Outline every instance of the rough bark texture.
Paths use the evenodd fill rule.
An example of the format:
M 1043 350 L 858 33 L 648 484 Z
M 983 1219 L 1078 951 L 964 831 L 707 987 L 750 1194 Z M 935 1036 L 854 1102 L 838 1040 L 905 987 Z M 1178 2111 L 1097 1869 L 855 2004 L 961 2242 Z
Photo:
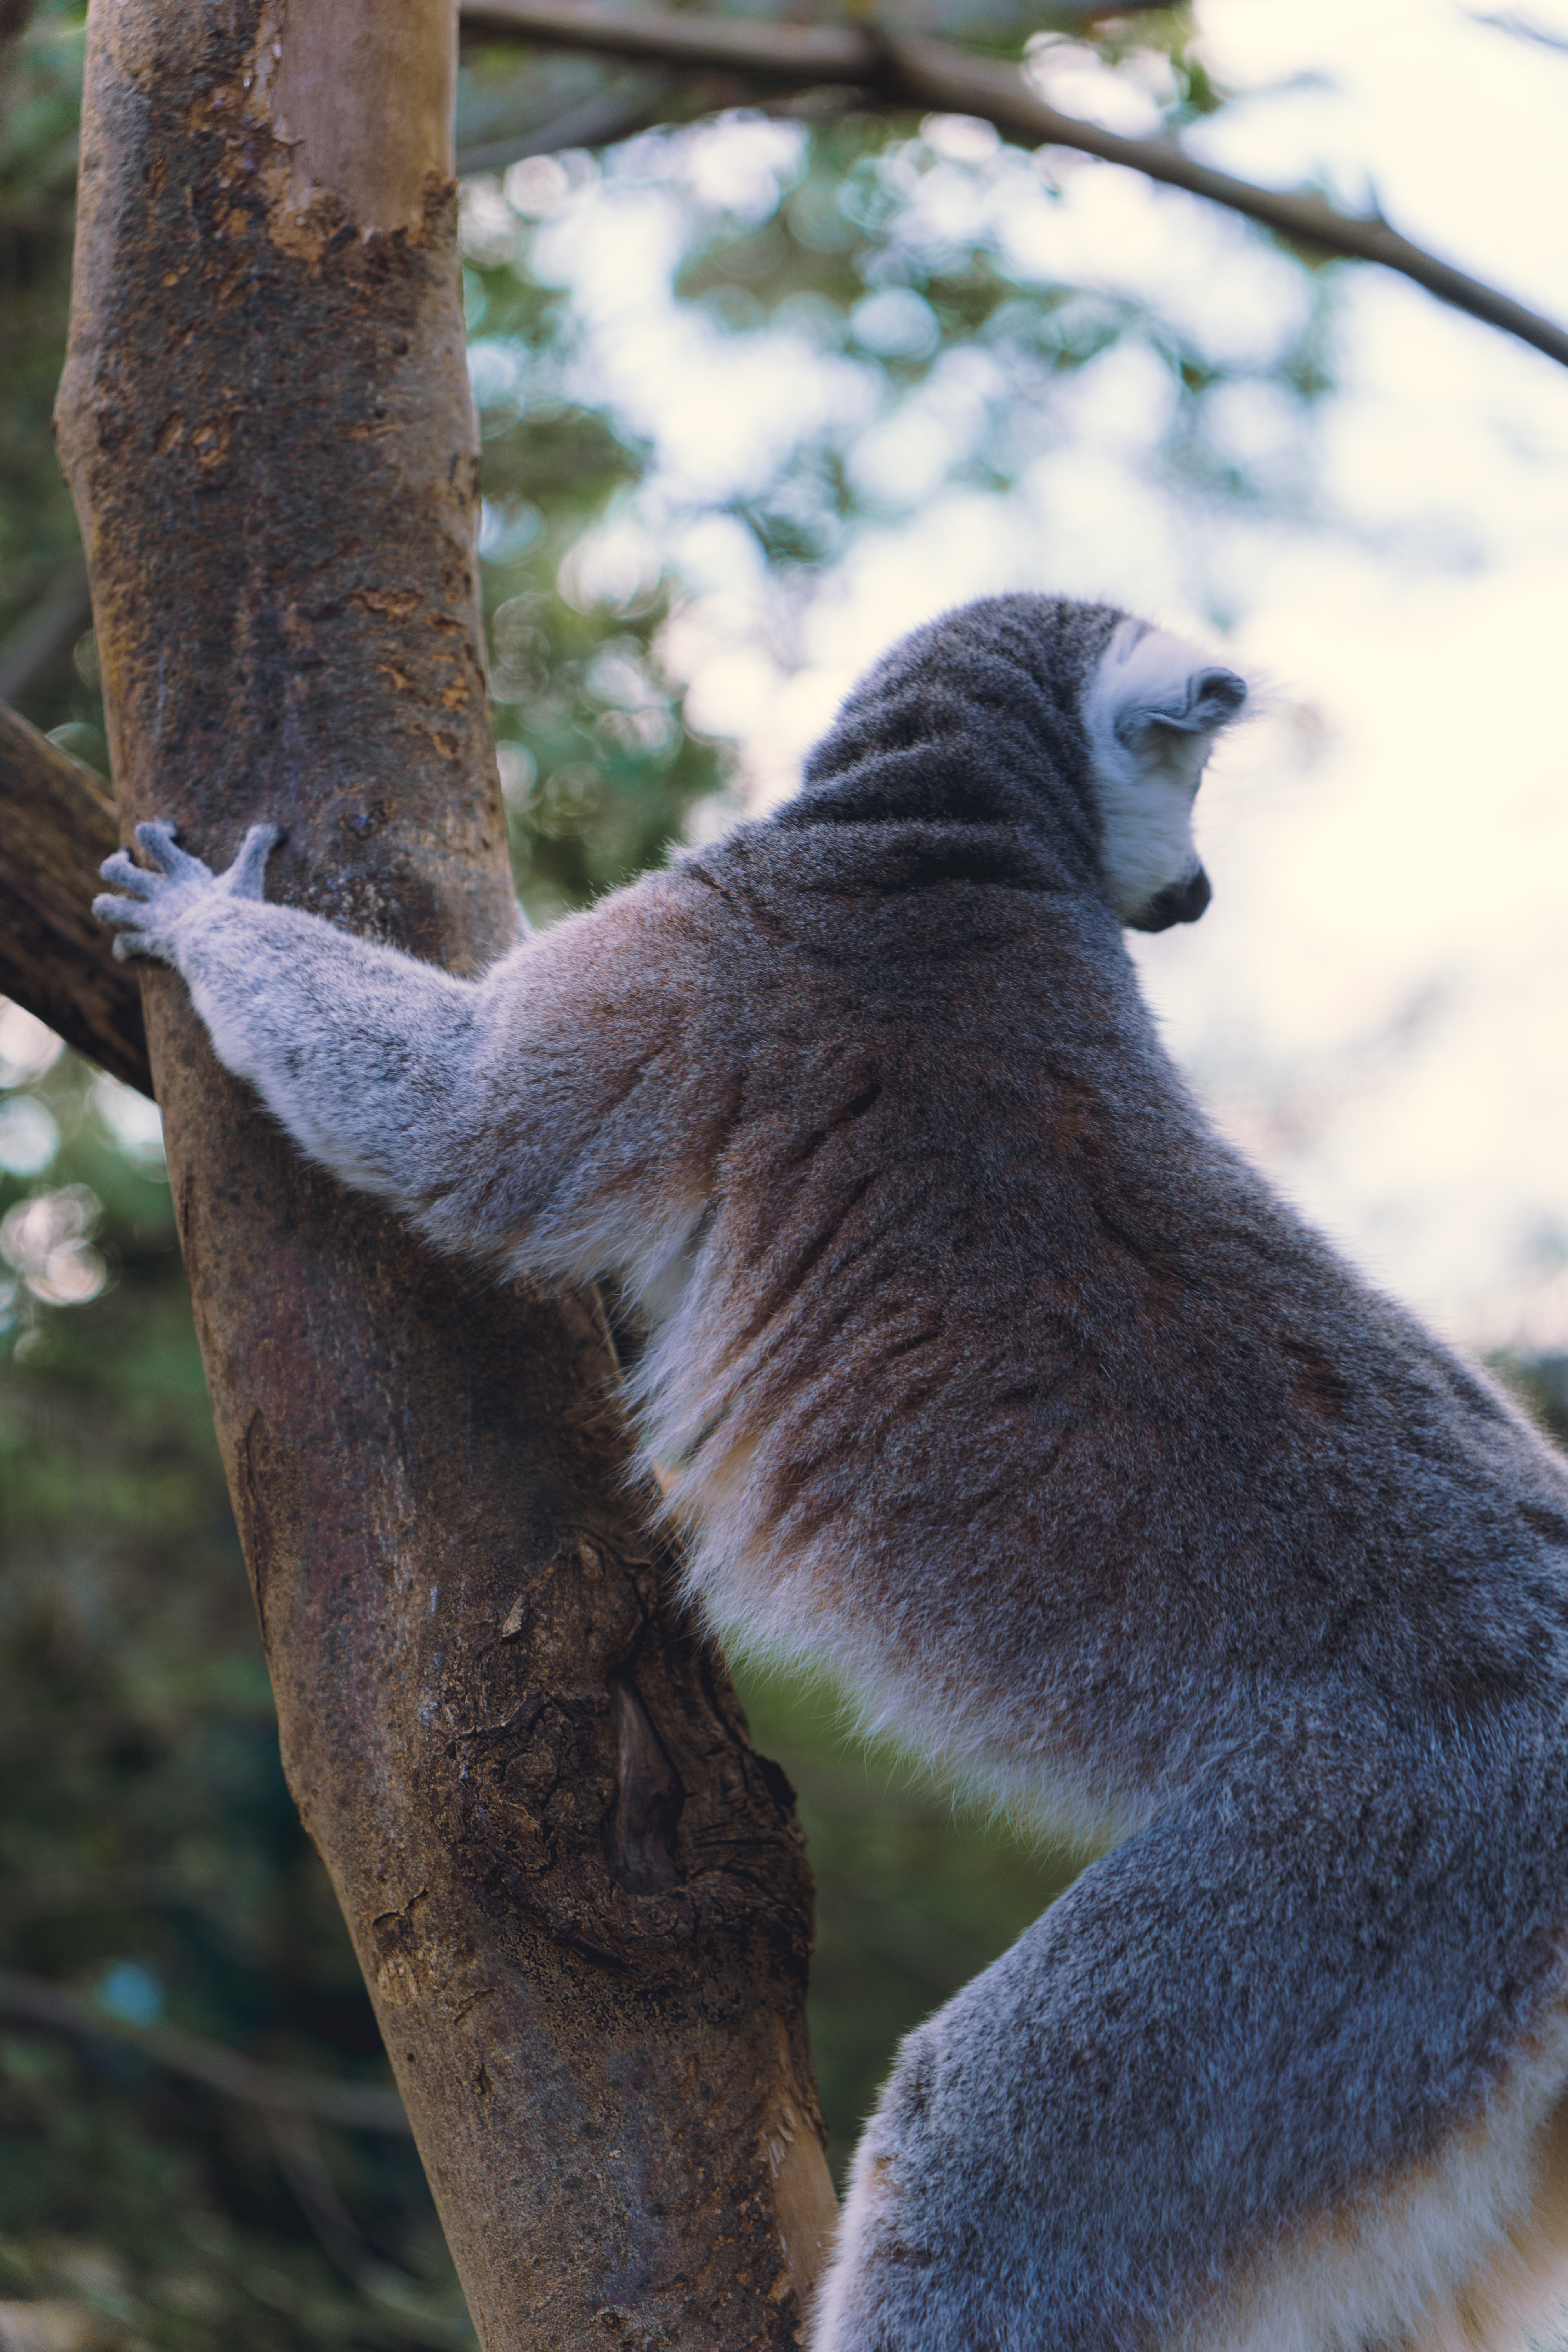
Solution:
M 377 1213 L 308 1170 L 215 1064 L 178 982 L 155 971 L 143 983 L 148 1034 L 208 1380 L 275 1681 L 289 1785 L 337 1885 L 483 2341 L 489 2347 L 790 2346 L 832 2208 L 802 2025 L 810 1887 L 787 1783 L 751 1750 L 721 1662 L 672 1612 L 643 1496 L 627 1494 L 607 1339 L 594 1306 L 495 1289 L 428 1255 Z M 91 19 L 74 334 L 59 408 L 60 441 L 83 523 L 122 814 L 169 814 L 216 863 L 263 814 L 289 826 L 269 887 L 342 922 L 467 971 L 507 944 L 515 924 L 489 734 L 470 550 L 476 449 L 463 362 L 445 115 L 409 99 L 408 74 L 449 72 L 453 27 L 446 0 L 288 1 L 97 0 Z
M 99 777 L 46 739 L 17 714 L 0 705 L 0 993 L 24 1005 L 75 1046 L 126 1082 L 150 1091 L 146 1040 L 139 992 L 132 973 L 113 960 L 106 935 L 88 912 L 99 865 L 118 840 L 113 797 Z

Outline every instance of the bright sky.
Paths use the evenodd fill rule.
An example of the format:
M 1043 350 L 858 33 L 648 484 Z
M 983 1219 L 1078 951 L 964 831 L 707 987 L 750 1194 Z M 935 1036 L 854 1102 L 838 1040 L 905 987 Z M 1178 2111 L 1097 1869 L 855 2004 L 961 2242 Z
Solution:
M 1231 614 L 1230 656 L 1267 682 L 1269 709 L 1226 752 L 1204 794 L 1203 834 L 1217 900 L 1202 925 L 1136 947 L 1170 1041 L 1217 1114 L 1300 1203 L 1380 1278 L 1471 1343 L 1568 1350 L 1568 373 L 1383 273 L 1359 272 L 1342 309 L 1334 399 L 1318 447 L 1317 530 L 1194 512 L 1150 478 L 1169 389 L 1147 356 L 1118 351 L 1074 379 L 1012 494 L 946 487 L 947 464 L 998 388 L 975 352 L 958 352 L 898 416 L 879 411 L 868 370 L 796 320 L 764 336 L 730 336 L 671 296 L 684 191 L 764 218 L 797 160 L 791 125 L 734 122 L 688 134 L 673 183 L 631 155 L 602 179 L 528 165 L 510 191 L 547 215 L 538 260 L 574 293 L 585 330 L 580 377 L 656 446 L 641 507 L 579 556 L 582 596 L 635 577 L 673 544 L 696 593 L 666 647 L 699 722 L 738 740 L 752 804 L 778 796 L 856 672 L 900 631 L 963 596 L 1016 584 L 1105 596 L 1214 638 L 1205 614 Z M 1205 47 L 1222 80 L 1248 93 L 1194 139 L 1211 161 L 1281 185 L 1315 176 L 1348 205 L 1374 200 L 1402 230 L 1568 322 L 1568 54 L 1437 0 L 1198 0 Z M 1153 295 L 1215 350 L 1244 358 L 1279 341 L 1301 300 L 1294 274 L 1227 216 L 1107 167 L 1053 155 L 1062 202 L 976 125 L 938 125 L 944 166 L 922 184 L 915 233 L 938 238 L 984 215 L 1023 266 Z M 855 476 L 887 509 L 850 540 L 807 606 L 780 610 L 742 529 L 702 506 L 764 475 L 814 416 L 837 419 Z M 1052 80 L 1059 101 L 1138 129 L 1141 102 L 1068 51 Z M 920 298 L 876 294 L 858 320 L 861 343 L 919 347 Z M 1238 391 L 1224 427 L 1267 458 L 1290 421 L 1258 389 Z M 1568 44 L 1566 0 L 1531 0 L 1528 21 Z
M 1316 714 L 1323 730 L 1311 763 L 1290 770 L 1288 714 L 1258 728 L 1217 781 L 1205 830 L 1221 894 L 1213 919 L 1167 956 L 1142 958 L 1173 1040 L 1220 1109 L 1298 1198 L 1385 1280 L 1472 1341 L 1560 1350 L 1568 1347 L 1568 748 L 1561 715 L 1568 565 L 1568 373 L 1377 272 L 1358 277 L 1341 343 L 1343 384 L 1327 440 L 1326 488 L 1351 528 L 1313 546 L 1269 550 L 1250 583 L 1237 645 Z M 1208 135 L 1214 160 L 1256 176 L 1324 164 L 1342 201 L 1371 195 L 1404 231 L 1568 323 L 1568 52 L 1515 37 L 1442 0 L 1387 0 L 1373 13 L 1339 1 L 1213 0 L 1203 17 L 1218 70 L 1243 86 L 1296 79 L 1295 89 L 1241 107 Z M 1528 20 L 1568 41 L 1568 9 L 1532 8 Z

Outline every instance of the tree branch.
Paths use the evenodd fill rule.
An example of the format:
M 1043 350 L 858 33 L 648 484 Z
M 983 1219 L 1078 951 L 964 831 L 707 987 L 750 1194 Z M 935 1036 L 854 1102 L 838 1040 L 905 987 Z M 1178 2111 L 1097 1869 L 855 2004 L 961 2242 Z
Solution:
M 51 1982 L 10 1971 L 0 1971 L 0 2014 L 82 2040 L 110 2040 L 134 2048 L 157 2065 L 196 2081 L 226 2096 L 287 2116 L 308 2116 L 361 2129 L 407 2136 L 411 2127 L 396 2091 L 285 2071 L 255 2063 L 221 2045 L 170 2028 L 138 2026 L 102 2011 Z
M 110 792 L 101 780 L 10 709 L 0 705 L 0 993 L 11 998 L 114 1076 L 149 1095 L 153 1092 L 139 986 L 127 967 L 113 961 L 107 936 L 88 911 L 100 862 L 118 844 L 119 829 Z
M 1516 12 L 1504 10 L 1494 13 L 1468 11 L 1472 22 L 1501 31 L 1515 38 L 1533 43 L 1558 54 L 1568 54 L 1568 39 L 1556 31 L 1530 20 Z
M 275 2107 L 268 2113 L 268 2132 L 279 2170 L 323 2251 L 353 2284 L 389 2319 L 398 2333 L 426 2346 L 471 2347 L 474 2338 L 467 2321 L 440 2307 L 433 2294 L 416 2278 L 380 2259 L 345 2206 L 325 2161 L 318 2131 L 309 2116 Z
M 568 149 L 603 146 L 626 138 L 666 117 L 672 79 L 665 74 L 637 77 L 630 86 L 600 92 L 541 125 L 458 149 L 455 167 L 458 177 L 502 170 L 516 162 Z
M 1531 345 L 1568 367 L 1568 331 L 1412 242 L 1378 217 L 1342 214 L 1316 193 L 1277 191 L 1255 185 L 1198 162 L 1170 141 L 1130 138 L 1055 109 L 1034 92 L 1020 73 L 939 40 L 850 28 L 657 13 L 625 15 L 595 0 L 468 0 L 460 12 L 464 31 L 493 37 L 510 37 L 702 69 L 723 68 L 776 85 L 853 84 L 875 98 L 980 117 L 1024 145 L 1058 145 L 1115 163 L 1256 220 L 1291 240 L 1335 256 L 1371 262 L 1405 276 L 1449 305 Z
M 462 33 L 502 39 L 517 38 L 609 55 L 646 58 L 696 69 L 729 70 L 798 83 L 880 81 L 883 78 L 878 41 L 858 29 L 757 19 L 646 11 L 627 15 L 597 0 L 465 0 L 458 14 Z

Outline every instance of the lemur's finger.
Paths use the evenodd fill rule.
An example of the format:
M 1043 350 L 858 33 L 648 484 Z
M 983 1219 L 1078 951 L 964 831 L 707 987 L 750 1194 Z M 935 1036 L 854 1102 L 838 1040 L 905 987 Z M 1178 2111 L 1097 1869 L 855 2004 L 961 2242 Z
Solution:
M 238 854 L 226 878 L 234 895 L 259 899 L 264 896 L 264 871 L 270 852 L 282 837 L 281 828 L 265 821 L 248 828 Z
M 116 927 L 112 943 L 112 953 L 121 961 L 134 955 L 159 953 L 154 935 L 145 924 L 146 909 L 133 902 L 108 896 L 100 896 L 92 902 L 93 916 L 107 926 Z
M 139 898 L 117 898 L 109 891 L 99 891 L 99 895 L 91 903 L 91 910 L 100 922 L 143 922 L 148 911 Z M 106 869 L 105 882 L 118 882 L 121 875 L 110 875 Z M 113 864 L 113 858 L 106 858 L 106 868 Z M 139 873 L 139 868 L 132 865 L 132 873 Z
M 140 899 L 150 898 L 163 884 L 165 877 L 153 870 L 136 864 L 126 850 L 119 850 L 104 860 L 100 869 L 101 877 Z M 94 910 L 114 902 L 102 898 L 94 902 Z
M 117 932 L 112 940 L 111 952 L 117 961 L 126 961 L 143 957 L 156 960 L 160 958 L 161 951 L 155 939 L 146 934 L 132 929 Z
M 179 879 L 211 878 L 211 870 L 204 862 L 180 848 L 176 842 L 173 824 L 167 820 L 157 819 L 140 824 L 134 828 L 137 843 L 155 862 L 162 873 Z

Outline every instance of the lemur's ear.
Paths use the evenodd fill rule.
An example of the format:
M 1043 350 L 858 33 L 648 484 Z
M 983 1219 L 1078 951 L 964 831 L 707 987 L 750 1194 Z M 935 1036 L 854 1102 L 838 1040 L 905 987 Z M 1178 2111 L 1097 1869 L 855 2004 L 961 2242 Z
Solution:
M 1115 631 L 1094 673 L 1085 704 L 1085 724 L 1098 762 L 1125 771 L 1129 759 L 1148 776 L 1195 784 L 1215 734 L 1240 713 L 1248 697 L 1245 680 L 1179 638 L 1134 621 L 1123 621 Z

